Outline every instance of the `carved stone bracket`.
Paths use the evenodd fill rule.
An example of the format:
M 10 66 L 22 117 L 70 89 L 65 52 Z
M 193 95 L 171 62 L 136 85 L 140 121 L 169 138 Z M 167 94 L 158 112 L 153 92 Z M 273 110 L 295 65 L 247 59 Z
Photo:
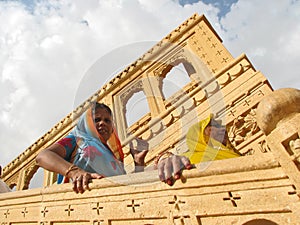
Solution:
M 17 188 L 19 190 L 25 190 L 29 188 L 29 185 L 31 180 L 33 176 L 37 171 L 39 167 L 34 161 L 32 164 L 28 166 L 24 169 L 23 173 L 19 174 L 22 176 L 20 180 L 20 182 Z

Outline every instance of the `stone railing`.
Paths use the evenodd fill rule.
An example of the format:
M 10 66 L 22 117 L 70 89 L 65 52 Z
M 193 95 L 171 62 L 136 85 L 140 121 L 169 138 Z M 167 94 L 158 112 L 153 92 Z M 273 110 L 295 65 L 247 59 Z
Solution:
M 91 190 L 81 194 L 73 193 L 71 184 L 54 185 L 47 187 L 8 193 L 0 194 L 0 218 L 1 224 L 37 224 L 41 225 L 74 224 L 126 224 L 242 224 L 246 224 L 261 220 L 267 221 L 271 224 L 297 224 L 299 220 L 299 200 L 294 185 L 271 154 L 268 153 L 259 158 L 250 156 L 199 164 L 195 169 L 183 172 L 183 177 L 171 187 L 159 181 L 157 171 L 151 171 L 114 177 L 93 181 L 90 185 Z

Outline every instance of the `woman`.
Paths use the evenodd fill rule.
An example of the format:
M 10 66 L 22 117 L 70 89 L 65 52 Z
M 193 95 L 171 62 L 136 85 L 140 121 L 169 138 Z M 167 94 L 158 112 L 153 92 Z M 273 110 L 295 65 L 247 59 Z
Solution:
M 190 169 L 194 167 L 193 165 L 201 162 L 225 159 L 239 157 L 240 155 L 232 146 L 229 141 L 227 132 L 225 126 L 223 126 L 214 119 L 212 114 L 205 119 L 197 123 L 190 127 L 186 136 L 186 142 L 189 150 L 181 155 L 175 155 L 171 153 L 167 152 L 164 154 L 159 156 L 157 160 L 157 165 L 159 177 L 161 181 L 165 182 L 170 185 L 173 185 L 176 180 L 180 179 L 182 170 L 185 169 Z
M 60 174 L 58 181 L 58 183 L 62 181 L 62 177 L 64 176 L 66 180 L 71 179 L 73 183 L 73 190 L 77 193 L 82 193 L 86 190 L 88 190 L 88 184 L 91 179 L 98 179 L 106 177 L 125 174 L 123 163 L 123 159 L 124 157 L 120 142 L 113 126 L 112 113 L 109 107 L 104 104 L 96 103 L 86 111 L 79 119 L 78 123 L 71 133 L 38 154 L 36 160 L 38 165 L 50 171 Z M 143 171 L 144 159 L 149 149 L 143 149 L 143 151 L 139 151 L 131 149 L 131 153 L 134 159 L 136 170 L 134 171 Z
M 202 162 L 232 158 L 238 157 L 240 155 L 233 147 L 229 141 L 227 132 L 226 127 L 222 125 L 213 119 L 212 113 L 211 115 L 197 123 L 190 127 L 186 136 L 186 140 L 189 150 L 189 151 L 183 154 L 185 156 L 189 158 L 192 164 L 196 164 Z

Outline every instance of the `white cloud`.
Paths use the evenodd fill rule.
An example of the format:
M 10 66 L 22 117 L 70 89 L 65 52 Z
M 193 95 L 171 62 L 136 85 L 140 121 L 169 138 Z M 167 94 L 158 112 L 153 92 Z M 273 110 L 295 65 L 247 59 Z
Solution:
M 293 87 L 300 88 L 298 71 L 300 70 L 299 54 L 300 24 L 298 26 L 300 6 L 299 2 L 259 0 L 241 0 L 234 4 L 226 17 L 219 20 L 217 16 L 220 10 L 202 2 L 180 6 L 177 1 L 169 0 L 128 0 L 91 0 L 87 1 L 77 0 L 71 0 L 53 1 L 38 1 L 36 7 L 29 12 L 20 3 L 9 1 L 0 1 L 0 51 L 0 142 L 2 143 L 0 165 L 4 166 L 17 156 L 72 110 L 79 85 L 84 82 L 89 71 L 97 60 L 104 56 L 109 57 L 111 52 L 118 52 L 118 48 L 127 45 L 129 50 L 134 42 L 136 49 L 128 58 L 132 62 L 153 44 L 160 40 L 194 13 L 205 14 L 208 19 L 224 41 L 225 45 L 235 57 L 245 52 L 256 68 L 268 77 L 275 89 L 282 87 Z M 101 74 L 97 74 L 97 82 L 93 82 L 89 89 L 82 92 L 81 100 L 85 99 L 94 93 L 95 89 L 99 88 L 112 76 L 111 72 L 103 68 Z M 120 60 L 119 64 L 115 65 L 117 70 L 127 62 Z M 115 62 L 119 59 L 114 58 Z
M 299 62 L 300 56 L 299 48 L 300 34 L 300 26 L 298 22 L 300 17 L 299 11 L 300 9 L 300 1 L 281 1 L 255 0 L 249 1 L 241 0 L 231 7 L 231 12 L 227 16 L 220 21 L 224 29 L 221 33 L 225 45 L 235 57 L 243 52 L 246 53 L 256 68 L 261 71 L 269 80 L 275 89 L 286 87 L 300 88 L 299 70 L 300 68 Z

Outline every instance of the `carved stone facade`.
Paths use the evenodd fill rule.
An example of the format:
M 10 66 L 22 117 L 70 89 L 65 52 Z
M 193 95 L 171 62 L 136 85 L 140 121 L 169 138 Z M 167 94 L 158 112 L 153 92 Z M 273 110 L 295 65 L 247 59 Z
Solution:
M 4 168 L 2 178 L 10 187 L 17 187 L 15 192 L 0 194 L 0 224 L 37 224 L 41 225 L 76 224 L 145 224 L 285 224 L 299 224 L 300 198 L 300 95 L 299 90 L 285 89 L 274 91 L 262 73 L 256 70 L 244 54 L 234 59 L 223 45 L 221 40 L 205 17 L 195 14 L 112 79 L 97 92 Z M 125 153 L 125 165 L 128 175 L 114 177 L 92 181 L 91 191 L 80 194 L 73 193 L 70 184 L 55 185 L 56 175 L 45 170 L 44 187 L 27 190 L 31 180 L 38 168 L 34 160 L 39 151 L 55 142 L 70 131 L 78 118 L 87 108 L 92 101 L 105 102 L 113 111 L 116 125 Z M 230 141 L 244 157 L 198 164 L 196 169 L 184 171 L 182 180 L 177 182 L 171 187 L 159 181 L 157 171 L 148 171 L 132 175 L 133 161 L 129 152 L 128 143 L 136 137 L 148 141 L 151 150 L 145 159 L 147 167 L 151 168 L 157 155 L 162 152 L 169 151 L 179 154 L 187 150 L 185 135 L 189 127 L 211 113 L 228 125 Z M 127 117 L 128 103 L 137 92 L 143 93 L 149 111 L 131 124 Z M 170 78 L 181 88 L 168 97 L 164 91 L 165 80 L 170 76 L 170 72 L 179 65 L 183 66 L 185 74 L 191 81 L 182 86 L 176 76 Z

